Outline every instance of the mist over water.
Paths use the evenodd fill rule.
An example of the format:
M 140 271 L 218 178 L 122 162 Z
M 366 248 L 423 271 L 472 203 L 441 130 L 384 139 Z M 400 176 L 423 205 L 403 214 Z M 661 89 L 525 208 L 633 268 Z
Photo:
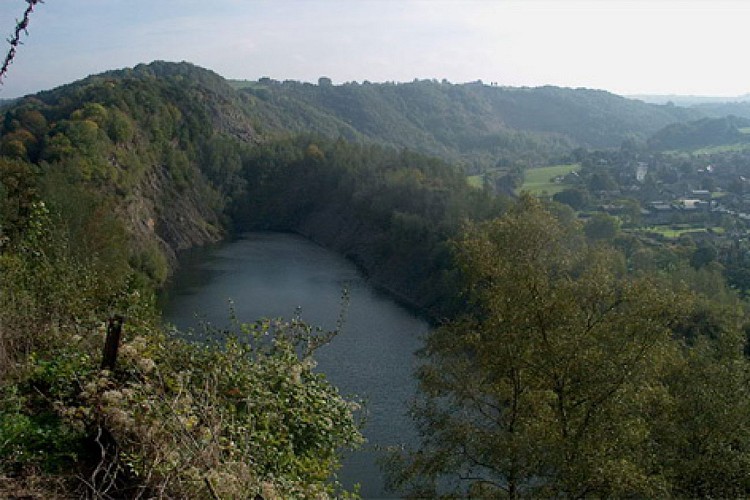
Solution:
M 350 290 L 343 330 L 330 344 L 319 349 L 316 355 L 318 367 L 344 395 L 353 395 L 364 400 L 366 424 L 364 433 L 368 441 L 361 450 L 347 456 L 339 475 L 346 488 L 360 482 L 362 496 L 366 498 L 385 497 L 382 474 L 376 463 L 379 448 L 413 442 L 417 436 L 413 424 L 406 414 L 416 386 L 412 375 L 415 364 L 414 352 L 421 346 L 420 338 L 427 330 L 427 324 L 383 294 L 373 289 L 351 263 L 331 252 L 299 236 L 279 233 L 247 233 L 235 241 L 210 248 L 191 251 L 183 256 L 181 266 L 165 296 L 163 311 L 165 320 L 182 329 L 197 328 L 201 319 L 221 328 L 229 323 L 230 299 L 238 320 L 248 322 L 261 318 L 291 317 L 299 307 L 303 321 L 327 329 L 334 329 L 341 312 L 343 288 Z

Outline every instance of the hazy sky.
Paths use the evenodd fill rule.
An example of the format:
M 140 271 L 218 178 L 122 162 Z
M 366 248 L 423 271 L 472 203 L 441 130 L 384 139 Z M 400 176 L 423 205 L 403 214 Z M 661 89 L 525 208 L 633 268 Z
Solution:
M 554 85 L 605 89 L 622 94 L 649 93 L 711 95 L 736 95 L 750 92 L 750 64 L 746 53 L 750 44 L 750 1 L 696 0 L 678 1 L 560 0 L 45 0 L 32 15 L 29 32 L 0 91 L 0 98 L 14 97 L 74 81 L 90 74 L 156 60 L 188 61 L 211 69 L 228 78 L 255 79 L 262 77 L 314 81 L 324 74 L 337 83 L 349 81 L 410 81 L 416 78 L 445 78 L 452 82 L 480 80 L 513 86 Z M 10 34 L 27 4 L 22 0 L 0 0 L 0 33 Z

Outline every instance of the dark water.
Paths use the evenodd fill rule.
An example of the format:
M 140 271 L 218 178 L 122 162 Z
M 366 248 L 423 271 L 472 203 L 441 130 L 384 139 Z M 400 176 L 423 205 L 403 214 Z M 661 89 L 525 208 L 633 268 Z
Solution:
M 375 461 L 380 447 L 414 442 L 415 430 L 406 414 L 408 402 L 413 396 L 415 385 L 412 375 L 415 360 L 413 354 L 420 345 L 419 339 L 427 330 L 427 324 L 386 296 L 371 288 L 351 263 L 299 236 L 279 233 L 248 233 L 237 241 L 187 254 L 165 298 L 163 309 L 165 320 L 184 329 L 198 324 L 196 313 L 216 326 L 228 324 L 230 299 L 240 321 L 251 321 L 263 317 L 291 317 L 297 307 L 301 308 L 302 319 L 311 324 L 330 329 L 335 328 L 341 307 L 341 293 L 345 286 L 351 291 L 343 332 L 317 353 L 318 367 L 346 395 L 357 395 L 366 401 L 366 425 L 364 433 L 369 442 L 362 449 L 345 458 L 339 477 L 347 488 L 358 482 L 364 498 L 383 498 L 389 496 L 383 489 L 382 475 Z

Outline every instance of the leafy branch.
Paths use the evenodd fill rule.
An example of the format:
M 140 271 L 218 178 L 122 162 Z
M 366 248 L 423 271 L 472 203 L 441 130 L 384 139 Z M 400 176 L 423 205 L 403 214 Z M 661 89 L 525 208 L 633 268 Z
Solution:
M 28 36 L 27 28 L 30 21 L 30 16 L 33 11 L 35 6 L 39 3 L 43 3 L 43 0 L 26 0 L 28 5 L 21 20 L 17 22 L 13 36 L 7 40 L 11 46 L 0 69 L 0 85 L 2 80 L 6 74 L 16 54 L 17 48 L 21 43 L 20 38 L 22 32 Z

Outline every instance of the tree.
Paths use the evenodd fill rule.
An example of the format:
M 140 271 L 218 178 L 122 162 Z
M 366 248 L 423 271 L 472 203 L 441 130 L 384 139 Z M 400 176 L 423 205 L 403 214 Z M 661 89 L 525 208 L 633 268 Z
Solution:
M 694 269 L 699 269 L 716 260 L 718 255 L 716 248 L 709 244 L 704 244 L 695 249 L 690 258 L 690 264 Z
M 608 191 L 617 189 L 617 185 L 611 175 L 606 171 L 597 171 L 592 174 L 588 180 L 587 186 L 590 192 Z
M 0 83 L 2 83 L 2 79 L 6 74 L 15 57 L 17 48 L 21 44 L 20 39 L 21 32 L 28 33 L 27 30 L 30 20 L 30 15 L 37 4 L 42 2 L 39 0 L 26 0 L 28 5 L 24 12 L 23 18 L 19 21 L 17 21 L 14 33 L 8 41 L 11 46 L 0 69 Z
M 664 496 L 670 487 L 650 450 L 650 409 L 666 405 L 669 390 L 662 377 L 679 353 L 678 344 L 672 340 L 670 328 L 686 305 L 679 296 L 646 280 L 626 277 L 621 255 L 600 245 L 589 246 L 575 222 L 562 224 L 533 199 L 526 197 L 503 218 L 469 227 L 456 245 L 457 260 L 464 277 L 468 313 L 429 334 L 423 354 L 424 362 L 417 374 L 422 395 L 413 409 L 424 441 L 417 451 L 391 457 L 391 485 L 418 497 L 445 494 L 477 497 L 566 496 Z
M 615 217 L 610 216 L 604 213 L 597 213 L 589 219 L 584 228 L 584 231 L 587 237 L 593 240 L 613 240 L 620 230 L 620 221 Z
M 554 194 L 553 196 L 553 200 L 559 203 L 563 203 L 568 205 L 575 210 L 582 210 L 589 202 L 589 194 L 584 190 L 576 188 L 570 188 Z
M 739 329 L 730 324 L 739 321 L 736 309 L 713 306 L 710 312 L 697 310 L 698 317 L 688 318 L 688 322 L 697 325 L 704 324 L 701 334 L 691 341 L 693 345 L 670 369 L 667 378 L 670 394 L 668 404 L 653 408 L 654 423 L 651 432 L 655 439 L 651 451 L 658 457 L 665 475 L 672 484 L 672 495 L 679 498 L 734 498 L 747 497 L 750 489 L 750 425 L 747 416 L 750 411 L 750 403 L 748 379 L 750 375 L 747 359 L 743 354 L 744 339 Z M 709 338 L 716 333 L 716 339 Z

